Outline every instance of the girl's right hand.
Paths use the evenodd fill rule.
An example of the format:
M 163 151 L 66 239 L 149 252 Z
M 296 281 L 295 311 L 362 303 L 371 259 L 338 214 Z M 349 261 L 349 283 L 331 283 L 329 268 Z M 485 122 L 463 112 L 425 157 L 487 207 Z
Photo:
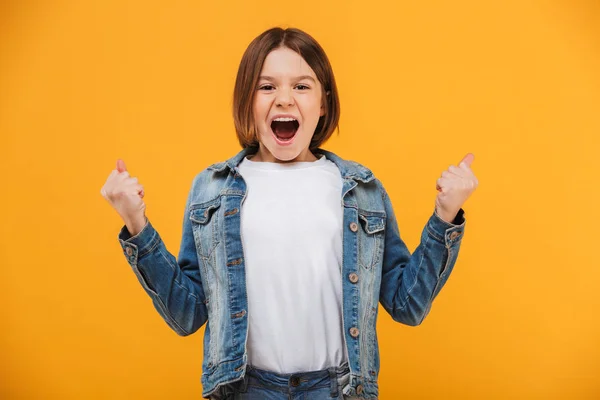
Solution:
M 123 160 L 118 159 L 116 166 L 117 168 L 111 172 L 100 192 L 121 217 L 125 223 L 129 231 L 132 236 L 136 235 L 145 226 L 146 222 L 145 212 L 146 206 L 143 200 L 144 194 L 143 186 L 138 183 L 138 179 L 134 177 L 130 177 Z

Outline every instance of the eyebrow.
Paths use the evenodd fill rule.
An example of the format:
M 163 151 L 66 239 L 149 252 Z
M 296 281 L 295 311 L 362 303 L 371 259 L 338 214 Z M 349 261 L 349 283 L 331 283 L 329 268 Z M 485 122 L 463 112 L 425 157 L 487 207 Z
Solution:
M 306 79 L 310 80 L 316 83 L 314 78 L 310 76 L 306 75 L 302 75 L 304 76 L 299 76 L 294 78 L 294 80 L 299 81 L 305 79 Z M 260 76 L 259 78 L 260 80 L 275 81 L 276 79 L 270 76 Z

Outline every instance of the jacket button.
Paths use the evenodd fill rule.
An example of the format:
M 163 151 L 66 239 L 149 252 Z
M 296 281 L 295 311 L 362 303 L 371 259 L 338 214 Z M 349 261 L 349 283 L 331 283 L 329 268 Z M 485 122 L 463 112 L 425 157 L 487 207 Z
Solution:
M 363 393 L 363 386 L 359 384 L 356 388 L 356 392 L 359 396 L 360 395 Z
M 459 237 L 460 232 L 456 231 L 452 232 L 450 235 L 450 239 L 455 239 L 458 235 Z
M 126 254 L 129 256 L 131 256 L 133 252 L 131 248 L 132 247 L 126 247 Z
M 359 330 L 355 327 L 351 327 L 349 331 L 350 335 L 355 338 L 359 336 Z
M 350 273 L 348 277 L 349 277 L 350 282 L 355 283 L 357 283 L 359 279 L 358 275 L 355 273 Z
M 355 222 L 351 222 L 349 226 L 351 230 L 351 231 L 356 232 L 358 230 L 358 226 Z

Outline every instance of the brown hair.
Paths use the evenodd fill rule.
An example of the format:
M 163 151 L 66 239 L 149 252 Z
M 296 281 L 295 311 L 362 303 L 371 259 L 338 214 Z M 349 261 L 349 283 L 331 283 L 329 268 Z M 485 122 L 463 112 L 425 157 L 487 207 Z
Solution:
M 274 27 L 262 33 L 251 42 L 242 57 L 236 79 L 233 98 L 233 114 L 235 127 L 239 142 L 243 148 L 250 147 L 258 147 L 258 138 L 254 122 L 253 105 L 260 74 L 267 55 L 272 51 L 281 47 L 286 47 L 298 53 L 314 71 L 322 87 L 322 98 L 325 102 L 325 115 L 320 117 L 309 147 L 310 151 L 317 148 L 329 138 L 338 126 L 340 111 L 339 99 L 333 71 L 325 52 L 315 39 L 300 29 Z

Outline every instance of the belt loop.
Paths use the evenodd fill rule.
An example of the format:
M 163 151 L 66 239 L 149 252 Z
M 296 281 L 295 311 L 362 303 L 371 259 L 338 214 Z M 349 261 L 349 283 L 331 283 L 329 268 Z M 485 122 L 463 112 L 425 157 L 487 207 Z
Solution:
M 338 383 L 336 369 L 335 367 L 330 367 L 328 369 L 330 381 L 330 385 L 331 397 L 335 399 L 336 398 L 338 397 Z
M 240 384 L 240 389 L 242 393 L 246 393 L 249 379 L 249 369 L 251 368 L 248 364 L 247 366 L 243 376 L 242 380 Z

